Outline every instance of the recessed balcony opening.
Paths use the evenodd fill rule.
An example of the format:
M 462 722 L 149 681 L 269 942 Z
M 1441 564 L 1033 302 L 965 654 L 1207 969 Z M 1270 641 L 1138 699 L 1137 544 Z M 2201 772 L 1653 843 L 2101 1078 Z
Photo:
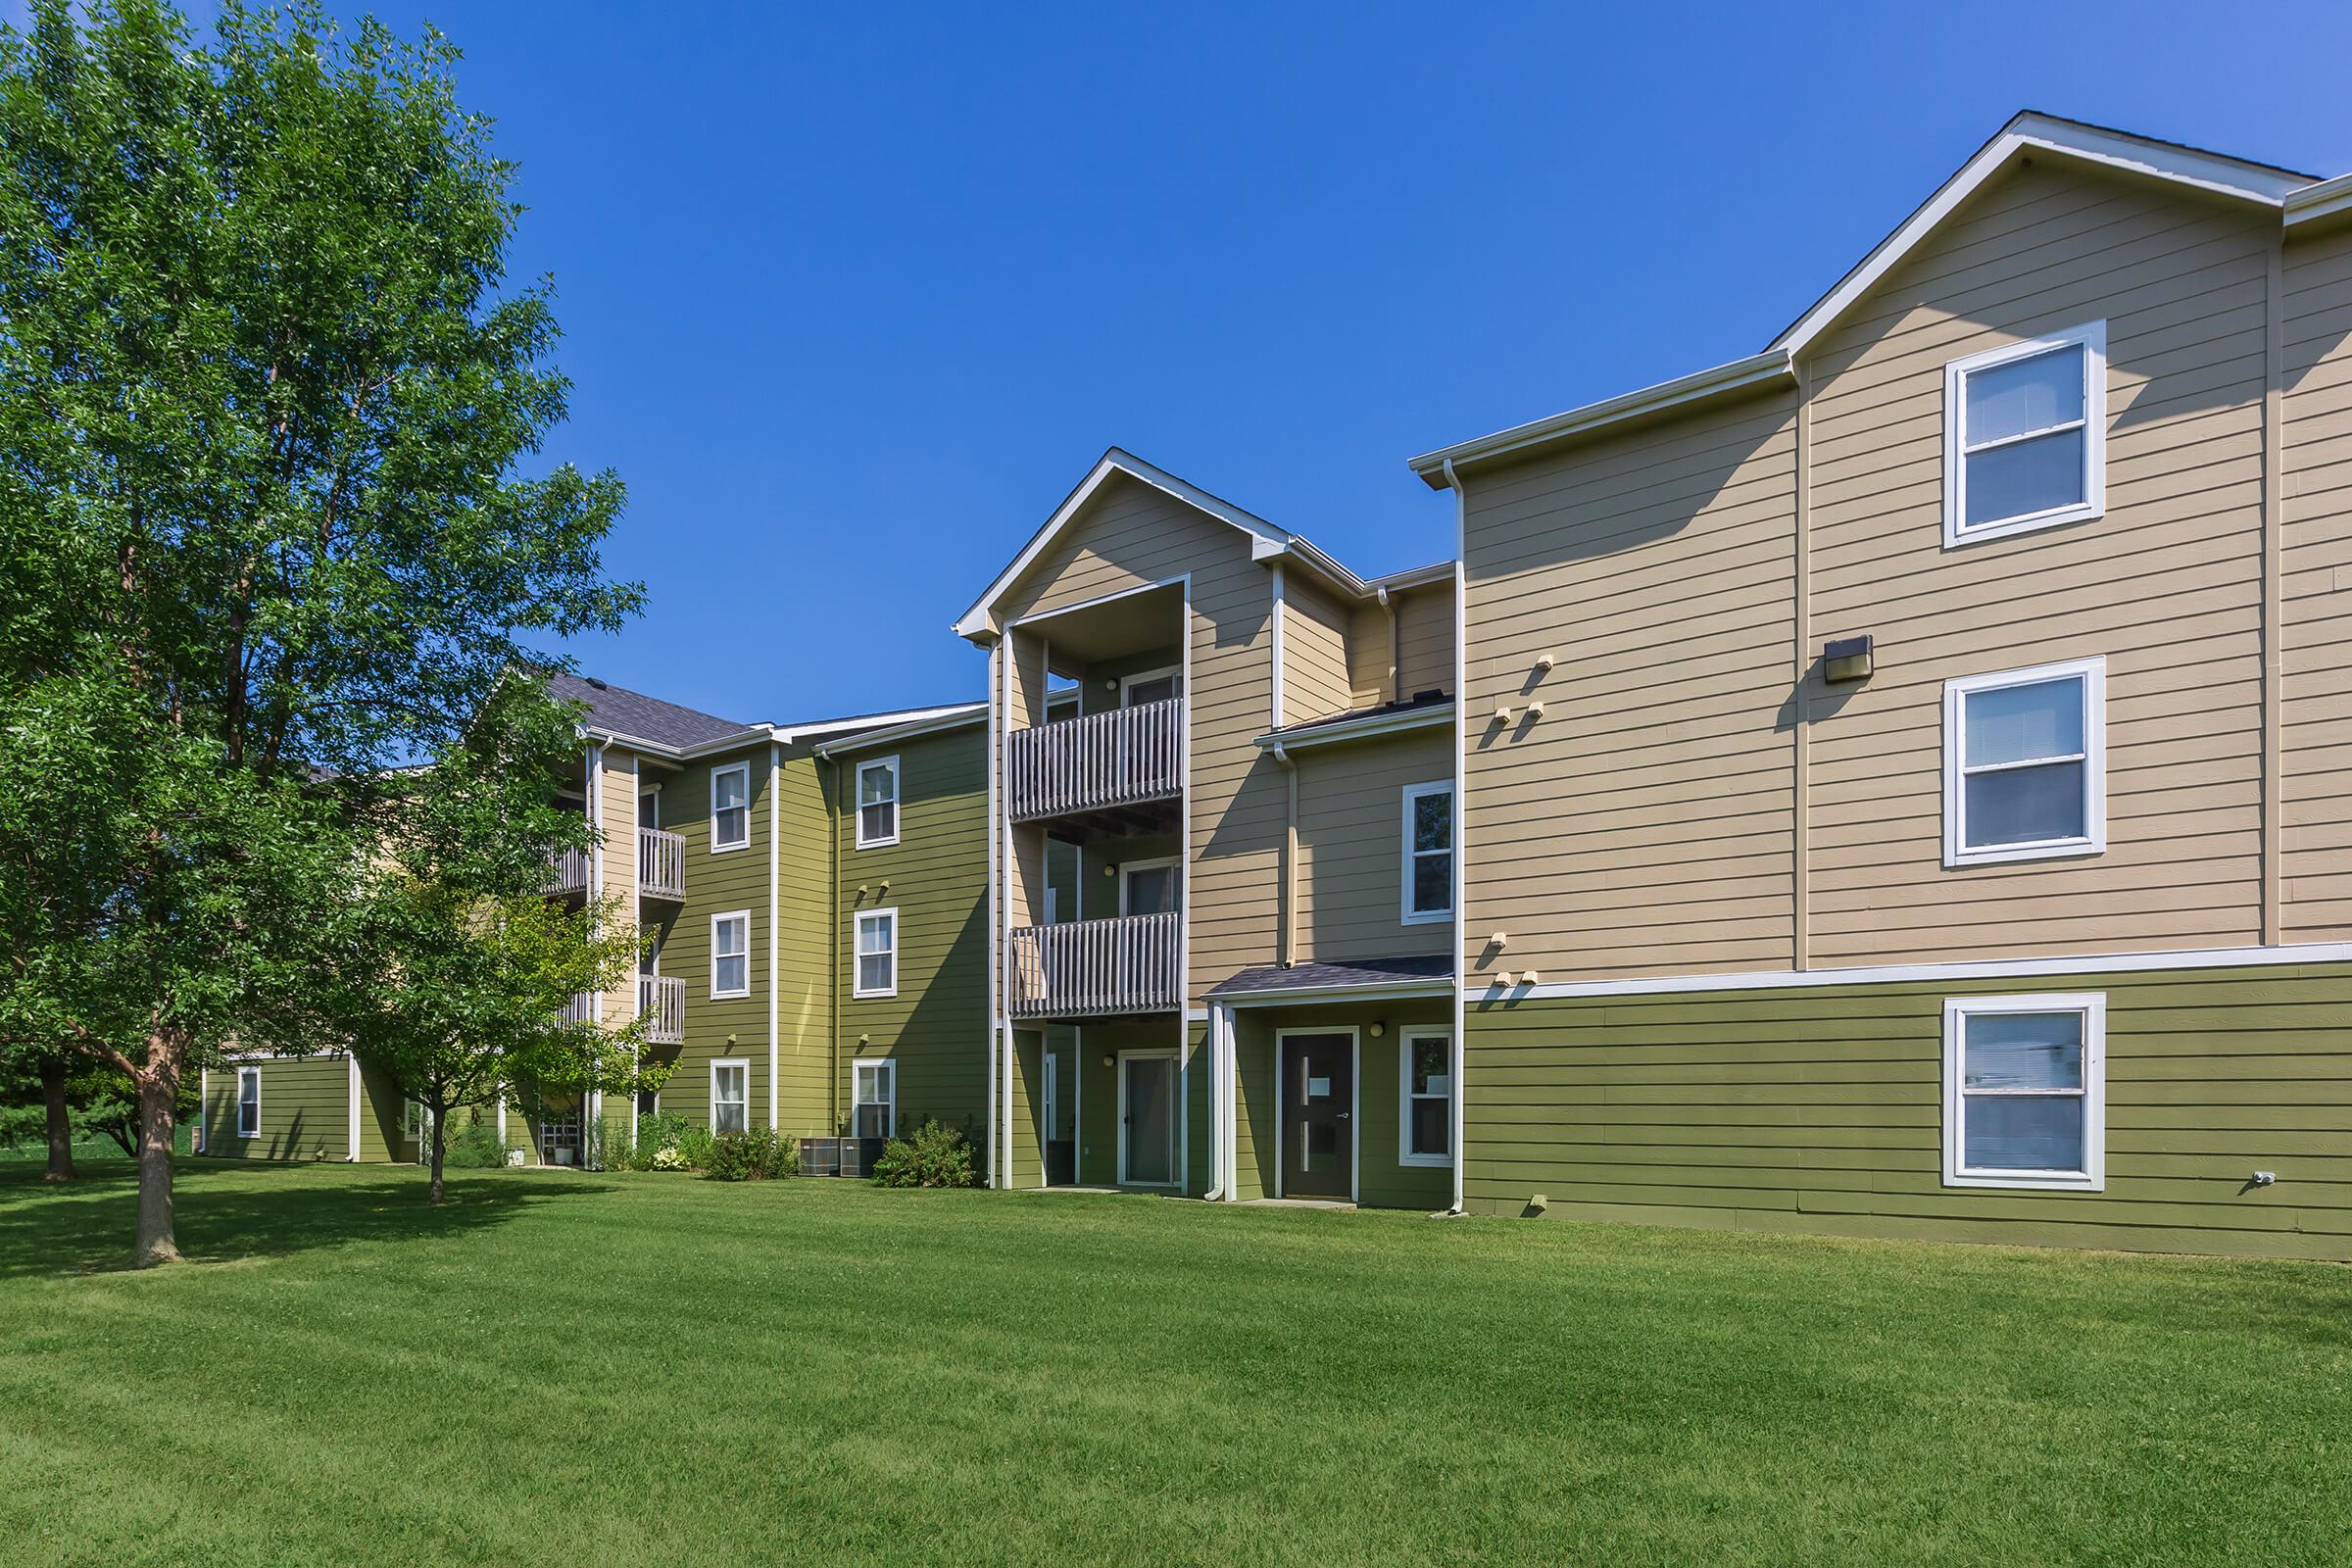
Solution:
M 1015 822 L 1061 820 L 1084 834 L 1135 834 L 1169 830 L 1179 819 L 1184 786 L 1186 712 L 1183 600 L 1179 587 L 1171 584 L 1024 622 L 1013 633 L 1015 698 L 1005 759 L 1007 815 Z

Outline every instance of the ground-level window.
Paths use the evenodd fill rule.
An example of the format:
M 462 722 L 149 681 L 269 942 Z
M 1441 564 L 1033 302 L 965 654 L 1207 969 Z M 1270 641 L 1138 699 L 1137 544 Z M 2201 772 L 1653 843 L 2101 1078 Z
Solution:
M 1405 1028 L 1400 1036 L 1402 1081 L 1400 1112 L 1401 1134 L 1400 1162 L 1409 1165 L 1443 1166 L 1451 1164 L 1452 1042 L 1449 1031 L 1440 1028 Z
M 853 995 L 859 998 L 895 997 L 897 989 L 896 907 L 861 911 L 855 916 L 855 971 Z
M 1404 924 L 1450 919 L 1453 859 L 1452 785 L 1448 780 L 1406 786 L 1402 793 L 1402 858 L 1401 918 Z
M 895 1136 L 895 1062 L 889 1059 L 858 1060 L 853 1063 L 854 1104 L 853 1135 L 859 1138 L 886 1138 Z
M 246 1067 L 237 1069 L 238 1089 L 237 1134 L 241 1138 L 257 1137 L 260 1130 L 261 1074 L 259 1068 Z
M 713 999 L 748 997 L 749 910 L 741 910 L 714 915 L 712 920 L 710 995 Z
M 900 764 L 897 756 L 860 761 L 856 774 L 858 808 L 856 843 L 859 849 L 898 844 L 899 836 Z
M 1951 1186 L 2089 1190 L 2103 1189 L 2104 995 L 2096 994 L 1950 998 L 1944 1006 L 1944 1181 Z
M 1945 863 L 1954 866 L 2101 853 L 2105 850 L 2104 737 L 2104 660 L 2094 659 L 1948 680 L 1944 691 Z
M 714 1060 L 711 1065 L 710 1107 L 710 1127 L 715 1134 L 746 1133 L 749 1127 L 748 1064 L 745 1060 Z

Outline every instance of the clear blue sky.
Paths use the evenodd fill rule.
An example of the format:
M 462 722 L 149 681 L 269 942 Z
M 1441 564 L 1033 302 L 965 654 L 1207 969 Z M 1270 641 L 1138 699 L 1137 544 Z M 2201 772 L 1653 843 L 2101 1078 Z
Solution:
M 1034 5 L 733 7 L 386 1 L 376 13 L 406 30 L 428 15 L 466 50 L 461 91 L 521 167 L 517 272 L 555 274 L 575 414 L 554 455 L 621 472 L 631 494 L 609 563 L 651 587 L 651 612 L 624 635 L 574 649 L 588 672 L 735 717 L 786 719 L 979 696 L 982 660 L 947 628 L 1102 452 L 1116 443 L 1317 542 L 1367 573 L 1445 558 L 1451 511 L 1403 468 L 1407 455 L 1758 350 L 2020 107 L 2034 107 L 2329 174 L 2352 170 L 2352 6 L 2167 4 L 1826 7 Z

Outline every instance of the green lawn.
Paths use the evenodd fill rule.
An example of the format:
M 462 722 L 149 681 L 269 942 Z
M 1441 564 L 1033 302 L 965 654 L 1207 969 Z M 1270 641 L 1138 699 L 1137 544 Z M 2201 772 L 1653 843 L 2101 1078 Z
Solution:
M 727 1187 L 689 1178 L 522 1171 L 458 1174 L 450 1209 L 426 1210 L 418 1172 L 377 1168 L 271 1169 L 190 1161 L 179 1184 L 184 1268 L 119 1272 L 131 1215 L 127 1166 L 98 1167 L 77 1191 L 43 1193 L 32 1169 L 0 1173 L 0 1559 L 28 1563 L 478 1561 L 702 1565 L 741 1562 L 1527 1560 L 1630 1563 L 2328 1562 L 2352 1545 L 2352 1270 L 2326 1267 L 1779 1239 L 1511 1221 L 1249 1208 L 1103 1196 L 883 1193 L 835 1181 Z

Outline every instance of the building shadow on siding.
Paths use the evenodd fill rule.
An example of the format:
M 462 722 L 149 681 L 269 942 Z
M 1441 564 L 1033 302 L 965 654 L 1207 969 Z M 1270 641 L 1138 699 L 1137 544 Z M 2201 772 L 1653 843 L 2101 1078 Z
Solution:
M 565 1202 L 611 1190 L 591 1175 L 462 1171 L 449 1174 L 449 1202 L 437 1209 L 427 1203 L 427 1175 L 415 1167 L 381 1167 L 383 1175 L 323 1186 L 295 1180 L 292 1166 L 198 1159 L 179 1161 L 174 1206 L 177 1243 L 188 1261 L 205 1264 L 282 1255 L 354 1243 L 437 1239 L 495 1228 L 544 1204 Z M 0 1173 L 0 1279 L 103 1271 L 125 1266 L 133 1229 L 136 1187 L 135 1166 L 124 1162 L 87 1172 L 67 1190 L 42 1190 L 39 1165 Z

